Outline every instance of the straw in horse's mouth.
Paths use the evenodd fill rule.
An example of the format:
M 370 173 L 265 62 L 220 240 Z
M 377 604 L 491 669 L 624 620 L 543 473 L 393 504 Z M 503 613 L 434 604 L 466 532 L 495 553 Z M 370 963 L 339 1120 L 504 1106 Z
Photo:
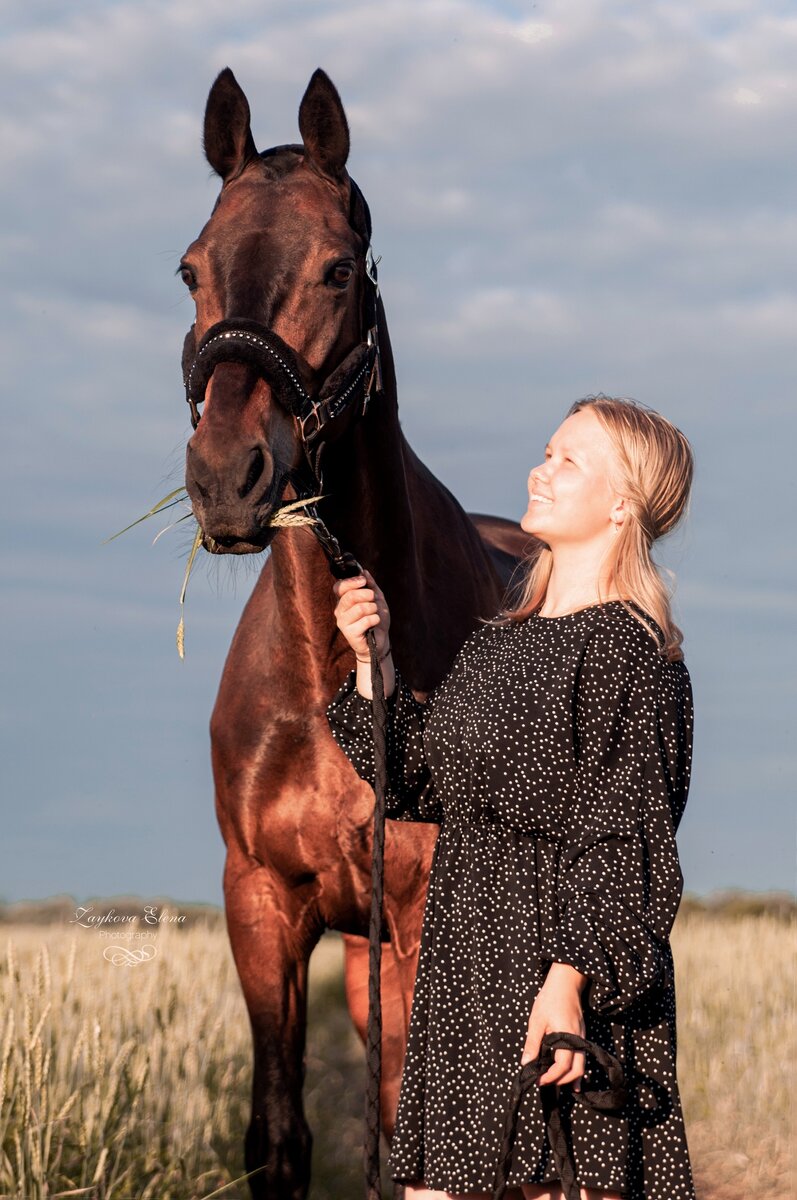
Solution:
M 276 528 L 317 524 L 318 518 L 302 511 L 306 505 L 313 504 L 322 499 L 323 495 L 313 497 L 279 504 L 273 508 L 266 518 L 265 525 Z M 221 553 L 226 547 L 221 546 L 212 536 L 204 532 L 198 521 L 194 539 L 187 563 L 180 598 L 180 605 L 182 610 L 189 578 L 197 551 L 201 545 L 211 553 Z M 182 611 L 175 639 L 180 659 L 184 658 L 184 617 Z
M 272 526 L 279 527 L 310 525 L 317 523 L 317 518 L 299 510 L 324 498 L 322 494 L 309 498 L 283 503 L 274 508 L 267 519 L 267 524 Z
M 322 494 L 301 500 L 277 504 L 265 518 L 265 525 L 275 528 L 292 527 L 316 524 L 318 519 L 302 510 L 308 505 L 313 504 L 324 498 Z M 184 658 L 184 617 L 182 613 L 188 582 L 196 555 L 201 546 L 211 553 L 223 553 L 226 548 L 205 532 L 198 521 L 187 563 L 179 600 L 181 613 L 176 635 L 177 648 L 180 658 Z M 105 540 L 109 541 L 155 514 L 180 503 L 188 497 L 181 487 L 167 495 L 140 518 Z M 190 511 L 176 521 L 162 529 L 155 540 L 168 529 L 195 514 Z

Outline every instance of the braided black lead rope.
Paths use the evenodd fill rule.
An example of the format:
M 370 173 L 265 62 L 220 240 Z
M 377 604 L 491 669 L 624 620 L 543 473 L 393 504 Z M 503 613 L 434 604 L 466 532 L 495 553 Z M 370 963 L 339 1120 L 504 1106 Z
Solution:
M 383 906 L 385 815 L 387 780 L 386 744 L 387 712 L 381 663 L 376 646 L 375 631 L 369 628 L 365 633 L 370 654 L 375 772 L 370 922 L 369 927 L 369 1004 L 366 1037 L 366 1092 L 363 1152 L 367 1200 L 381 1200 L 380 1147 L 381 1105 L 380 1101 L 382 1032 L 381 983 L 381 937 Z M 365 574 L 358 561 L 348 552 L 343 551 L 321 521 L 313 528 L 322 546 L 328 557 L 332 573 L 340 579 Z
M 371 660 L 371 674 L 375 771 L 371 898 L 369 937 L 369 1004 L 366 1043 L 367 1078 L 365 1118 L 364 1165 L 367 1200 L 381 1200 L 380 1145 L 381 1105 L 380 1101 L 382 1013 L 381 1002 L 381 930 L 382 926 L 386 787 L 386 735 L 387 715 L 382 670 L 373 629 L 368 629 L 366 634 Z
M 596 1059 L 609 1076 L 609 1089 L 603 1092 L 589 1090 L 573 1093 L 574 1099 L 600 1111 L 609 1111 L 621 1108 L 628 1096 L 621 1062 L 599 1046 L 572 1033 L 550 1033 L 544 1035 L 537 1058 L 524 1065 L 515 1078 L 506 1115 L 503 1141 L 492 1190 L 492 1200 L 503 1200 L 511 1169 L 520 1105 L 523 1096 L 554 1063 L 554 1049 L 564 1048 L 587 1053 Z M 579 1200 L 580 1188 L 576 1181 L 572 1152 L 562 1123 L 556 1083 L 542 1085 L 540 1092 L 548 1137 L 565 1200 Z

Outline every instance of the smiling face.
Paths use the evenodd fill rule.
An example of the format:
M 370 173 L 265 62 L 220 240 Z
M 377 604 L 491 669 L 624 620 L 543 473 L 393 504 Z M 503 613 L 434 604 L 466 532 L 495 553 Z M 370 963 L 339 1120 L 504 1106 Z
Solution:
M 528 478 L 529 505 L 520 522 L 523 530 L 538 537 L 553 550 L 564 544 L 599 544 L 614 537 L 614 522 L 622 522 L 626 515 L 622 499 L 611 485 L 617 467 L 616 456 L 608 435 L 595 414 L 585 407 L 568 417 L 552 437 L 546 449 L 544 461 L 532 470 Z

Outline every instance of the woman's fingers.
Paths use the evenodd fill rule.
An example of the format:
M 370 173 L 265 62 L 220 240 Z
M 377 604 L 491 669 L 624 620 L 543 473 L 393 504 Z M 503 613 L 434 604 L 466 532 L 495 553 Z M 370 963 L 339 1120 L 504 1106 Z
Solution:
M 554 1062 L 551 1066 L 538 1080 L 538 1086 L 551 1083 L 559 1083 L 563 1076 L 571 1071 L 573 1064 L 574 1052 L 563 1048 L 555 1050 Z
M 369 644 L 364 635 L 370 629 L 374 629 L 377 651 L 381 659 L 389 648 L 389 637 L 390 613 L 384 596 L 368 571 L 361 575 L 341 580 L 335 580 L 332 586 L 333 592 L 338 599 L 334 611 L 336 623 L 358 658 L 363 661 L 369 652 Z
M 536 1028 L 530 1023 L 528 1029 L 526 1038 L 521 1058 L 521 1065 L 524 1065 L 537 1057 L 539 1053 L 542 1037 L 543 1029 Z
M 342 615 L 344 614 L 351 620 L 356 619 L 363 615 L 376 613 L 378 610 L 377 604 L 372 601 L 360 601 L 358 600 L 353 602 L 344 609 L 342 609 Z
M 560 1048 L 554 1051 L 554 1062 L 538 1079 L 538 1086 L 551 1083 L 562 1085 L 573 1082 L 575 1090 L 581 1090 L 581 1080 L 586 1068 L 586 1056 L 584 1052 L 569 1050 L 565 1048 Z M 538 1032 L 530 1029 L 526 1039 L 521 1060 L 522 1066 L 538 1057 L 543 1036 Z
M 332 586 L 333 592 L 336 596 L 341 597 L 353 591 L 363 589 L 372 590 L 367 587 L 367 583 L 363 576 L 353 577 L 334 581 Z
M 368 587 L 361 576 L 350 579 L 336 580 L 333 584 L 333 592 L 339 598 L 336 610 L 345 613 L 351 605 L 363 602 L 369 602 L 386 609 L 386 603 L 383 595 L 377 587 Z
M 348 628 L 349 633 L 353 636 L 360 636 L 364 634 L 366 630 L 373 627 L 379 623 L 379 617 L 374 614 L 370 614 L 351 624 Z
M 357 587 L 350 587 L 338 593 L 339 599 L 335 609 L 336 618 L 340 617 L 348 619 L 366 612 L 378 612 L 377 600 L 372 589 L 363 586 Z M 336 581 L 342 584 L 351 584 L 352 580 Z
M 562 1049 L 556 1051 L 554 1065 L 538 1080 L 540 1084 L 552 1082 L 562 1085 L 569 1083 L 577 1084 L 577 1090 L 580 1090 L 580 1080 L 586 1069 L 585 1053 L 570 1051 Z

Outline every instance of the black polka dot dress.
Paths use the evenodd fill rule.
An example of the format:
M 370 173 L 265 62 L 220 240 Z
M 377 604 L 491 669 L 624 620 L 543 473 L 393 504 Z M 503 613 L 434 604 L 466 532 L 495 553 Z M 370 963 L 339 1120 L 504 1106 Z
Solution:
M 570 964 L 589 977 L 581 996 L 587 1037 L 621 1059 L 629 1088 L 626 1105 L 613 1113 L 596 1112 L 564 1086 L 559 1101 L 579 1185 L 616 1191 L 629 1200 L 692 1200 L 695 1196 L 676 1074 L 675 982 L 669 936 L 684 886 L 675 839 L 690 784 L 693 709 L 689 674 L 683 661 L 668 663 L 659 653 L 652 635 L 620 600 L 547 619 L 538 615 L 508 626 L 480 625 L 459 652 L 448 675 L 422 705 L 399 674 L 389 703 L 387 812 L 393 819 L 439 823 L 428 888 L 396 1129 L 388 1165 L 393 1177 L 453 1193 L 491 1190 L 511 1086 L 519 1068 L 531 1006 L 553 961 Z M 371 704 L 357 692 L 352 670 L 326 711 L 333 735 L 362 777 L 374 783 Z M 552 1182 L 558 1178 L 548 1143 L 539 1092 L 533 1088 L 522 1102 L 510 1184 Z M 584 1088 L 607 1089 L 603 1070 L 588 1056 Z

